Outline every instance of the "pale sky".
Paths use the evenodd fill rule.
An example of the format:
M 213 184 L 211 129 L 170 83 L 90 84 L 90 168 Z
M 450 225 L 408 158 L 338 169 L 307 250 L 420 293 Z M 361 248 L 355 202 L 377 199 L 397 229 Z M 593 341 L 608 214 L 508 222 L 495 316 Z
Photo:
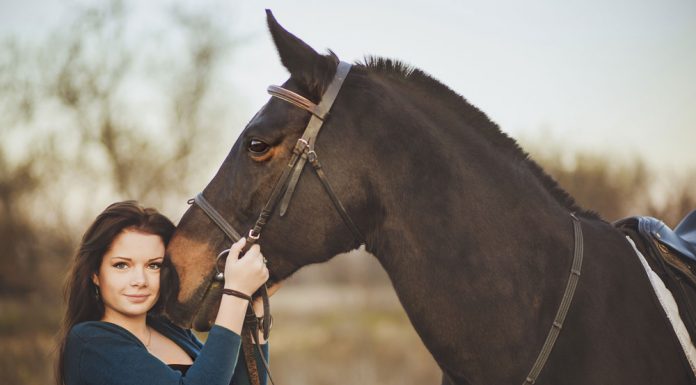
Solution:
M 265 90 L 268 84 L 281 84 L 288 75 L 280 63 L 266 28 L 264 8 L 271 8 L 280 23 L 321 53 L 330 48 L 343 60 L 351 62 L 369 54 L 400 59 L 429 73 L 485 112 L 513 137 L 552 137 L 570 146 L 600 152 L 617 152 L 623 155 L 648 154 L 646 160 L 656 168 L 671 169 L 682 163 L 696 168 L 696 0 L 587 0 L 475 1 L 431 0 L 426 2 L 410 1 L 374 1 L 355 0 L 347 2 L 296 0 L 257 2 L 204 2 L 219 18 L 228 19 L 233 29 L 253 38 L 238 48 L 228 74 L 230 81 L 244 98 L 248 113 L 239 121 L 238 131 L 268 98 Z M 73 9 L 68 2 L 42 0 L 0 1 L 0 32 L 29 36 L 61 22 Z M 141 13 L 157 19 L 158 5 L 169 1 L 159 0 L 138 6 Z

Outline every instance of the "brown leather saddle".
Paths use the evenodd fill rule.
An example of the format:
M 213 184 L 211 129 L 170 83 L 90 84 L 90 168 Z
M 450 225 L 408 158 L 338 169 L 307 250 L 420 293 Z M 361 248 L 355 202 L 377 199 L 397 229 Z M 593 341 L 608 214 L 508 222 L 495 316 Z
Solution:
M 632 239 L 647 261 L 650 266 L 659 276 L 673 295 L 678 306 L 680 315 L 691 336 L 692 342 L 696 343 L 696 209 L 685 217 L 673 230 L 660 220 L 652 217 L 640 216 L 626 218 L 615 222 L 614 226 Z

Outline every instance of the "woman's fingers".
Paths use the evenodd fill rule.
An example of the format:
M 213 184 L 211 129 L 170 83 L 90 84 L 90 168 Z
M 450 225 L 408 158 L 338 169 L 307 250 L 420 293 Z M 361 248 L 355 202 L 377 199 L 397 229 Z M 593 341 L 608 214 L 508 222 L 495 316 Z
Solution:
M 256 258 L 259 254 L 260 256 L 260 246 L 256 244 L 254 245 L 252 245 L 245 255 L 251 258 Z
M 242 256 L 238 259 L 236 259 L 243 247 L 245 243 L 241 241 L 236 243 L 231 247 L 230 254 L 227 260 L 225 268 L 225 287 L 241 291 L 247 293 L 252 293 L 267 281 L 269 277 L 269 272 L 265 264 L 263 256 L 258 245 L 254 245 Z
M 245 238 L 241 238 L 240 240 L 236 242 L 230 247 L 230 251 L 228 257 L 232 256 L 236 259 L 238 259 L 241 251 L 245 245 L 246 244 L 246 240 Z
M 264 263 L 262 253 L 261 255 L 260 249 L 258 245 L 253 245 L 238 261 L 242 263 L 256 269 L 260 269 Z

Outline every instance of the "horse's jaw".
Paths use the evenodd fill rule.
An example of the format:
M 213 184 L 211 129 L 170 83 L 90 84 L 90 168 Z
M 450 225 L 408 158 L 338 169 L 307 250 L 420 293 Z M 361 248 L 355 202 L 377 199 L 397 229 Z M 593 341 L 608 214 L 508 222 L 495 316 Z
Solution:
M 185 328 L 192 328 L 195 319 L 202 309 L 201 305 L 204 301 L 210 285 L 208 284 L 201 284 L 193 297 L 186 301 L 181 302 L 176 298 L 172 298 L 167 304 L 165 308 L 165 314 L 169 320 L 178 325 Z
M 171 321 L 183 327 L 190 327 L 196 315 L 200 310 L 200 305 L 204 299 L 212 281 L 214 268 L 214 256 L 210 257 L 214 252 L 205 241 L 200 240 L 181 232 L 176 232 L 170 241 L 167 248 L 167 258 L 176 272 L 177 284 L 173 287 L 162 287 L 163 290 L 172 290 L 168 293 L 164 311 Z

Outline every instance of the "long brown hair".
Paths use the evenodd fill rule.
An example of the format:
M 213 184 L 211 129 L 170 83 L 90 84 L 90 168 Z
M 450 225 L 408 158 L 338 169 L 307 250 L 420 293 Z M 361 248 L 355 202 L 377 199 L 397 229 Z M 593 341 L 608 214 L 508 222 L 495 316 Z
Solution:
M 174 224 L 166 217 L 153 208 L 144 208 L 135 201 L 130 200 L 111 204 L 97 217 L 84 234 L 64 283 L 64 298 L 67 306 L 57 340 L 58 358 L 56 364 L 56 384 L 64 385 L 64 356 L 67 338 L 68 334 L 73 326 L 81 322 L 100 320 L 104 313 L 104 306 L 97 294 L 97 289 L 91 278 L 93 274 L 98 272 L 104 255 L 109 249 L 114 239 L 123 231 L 127 229 L 159 236 L 166 247 L 175 228 Z M 150 312 L 160 312 L 164 300 L 161 294 L 159 299 Z M 167 292 L 166 281 L 160 283 L 160 292 Z M 172 268 L 165 259 L 162 268 L 163 270 Z

